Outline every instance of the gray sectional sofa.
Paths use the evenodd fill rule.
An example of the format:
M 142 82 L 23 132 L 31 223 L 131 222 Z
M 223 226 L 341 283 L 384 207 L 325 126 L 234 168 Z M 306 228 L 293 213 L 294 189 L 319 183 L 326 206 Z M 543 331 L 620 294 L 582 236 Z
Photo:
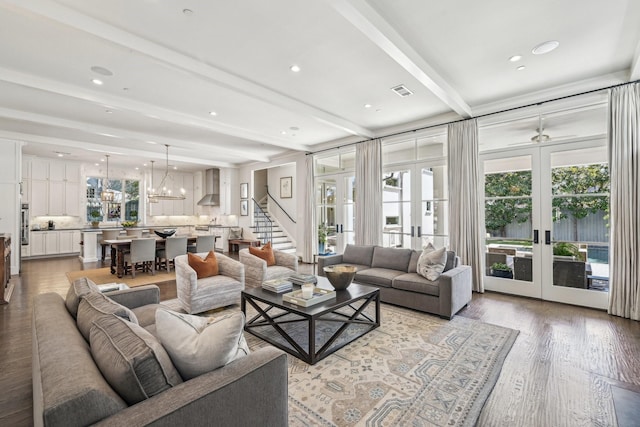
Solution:
M 33 406 L 35 426 L 141 426 L 214 425 L 235 426 L 258 425 L 286 426 L 288 410 L 287 360 L 285 352 L 272 347 L 266 347 L 235 360 L 220 368 L 170 387 L 137 403 L 129 405 L 125 402 L 126 397 L 119 395 L 106 380 L 92 356 L 90 343 L 86 341 L 78 327 L 74 311 L 78 312 L 81 296 L 75 299 L 75 310 L 68 294 L 66 300 L 56 293 L 45 293 L 34 297 L 32 330 L 33 334 Z M 153 335 L 155 331 L 155 312 L 159 305 L 159 288 L 151 285 L 108 293 L 109 298 L 130 309 L 135 314 L 138 324 Z
M 437 315 L 449 319 L 472 300 L 472 274 L 470 266 L 460 265 L 460 259 L 451 251 L 447 251 L 447 260 L 444 271 L 436 281 L 430 281 L 416 273 L 418 259 L 422 251 L 374 246 L 347 245 L 343 254 L 318 257 L 318 275 L 324 276 L 323 266 L 344 264 L 357 266 L 357 271 L 353 282 L 380 287 L 381 301 Z

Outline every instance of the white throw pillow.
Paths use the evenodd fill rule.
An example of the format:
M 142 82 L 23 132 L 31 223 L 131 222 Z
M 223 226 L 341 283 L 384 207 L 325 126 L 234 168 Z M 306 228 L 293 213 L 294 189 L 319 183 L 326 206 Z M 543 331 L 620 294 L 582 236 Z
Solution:
M 243 333 L 245 318 L 243 312 L 238 312 L 216 318 L 209 318 L 179 313 L 159 308 L 156 312 L 156 334 L 184 380 L 190 379 L 219 368 L 238 358 L 246 356 L 249 352 Z
M 447 259 L 447 253 L 444 247 L 436 250 L 429 244 L 420 256 L 417 265 L 417 273 L 422 276 L 431 281 L 437 280 L 444 270 Z

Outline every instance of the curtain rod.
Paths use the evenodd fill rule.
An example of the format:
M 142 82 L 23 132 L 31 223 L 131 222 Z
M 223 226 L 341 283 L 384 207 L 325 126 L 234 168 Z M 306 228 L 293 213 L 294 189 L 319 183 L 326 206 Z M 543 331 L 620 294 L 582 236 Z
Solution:
M 640 83 L 640 80 L 636 80 L 630 82 L 622 83 L 569 95 L 559 97 L 515 107 L 505 109 L 479 115 L 468 118 L 462 118 L 450 121 L 422 127 L 410 130 L 403 131 L 367 139 L 341 145 L 334 147 L 307 153 L 305 155 L 312 155 L 355 145 L 377 139 L 388 138 L 401 135 L 447 125 L 462 122 L 468 120 L 481 118 L 504 113 L 535 106 L 539 106 L 548 103 L 562 100 L 593 93 L 633 84 Z

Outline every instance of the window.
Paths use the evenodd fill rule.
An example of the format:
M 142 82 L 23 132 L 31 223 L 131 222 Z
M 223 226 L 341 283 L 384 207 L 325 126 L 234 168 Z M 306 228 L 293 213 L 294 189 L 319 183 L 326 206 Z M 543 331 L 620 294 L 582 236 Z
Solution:
M 140 196 L 139 185 L 139 181 L 135 180 L 117 180 L 113 179 L 109 180 L 109 188 L 115 192 L 114 202 L 102 202 L 101 197 L 106 179 L 99 177 L 87 177 L 86 184 L 86 194 L 87 198 L 86 213 L 86 218 L 88 222 L 99 221 L 110 222 L 133 221 L 139 221 L 139 202 Z

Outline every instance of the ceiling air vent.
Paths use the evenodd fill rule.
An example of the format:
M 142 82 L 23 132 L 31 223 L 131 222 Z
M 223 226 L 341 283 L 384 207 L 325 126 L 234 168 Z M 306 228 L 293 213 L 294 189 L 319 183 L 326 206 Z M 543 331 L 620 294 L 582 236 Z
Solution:
M 401 97 L 405 97 L 409 96 L 413 94 L 413 92 L 409 90 L 406 86 L 402 85 L 398 85 L 398 86 L 391 88 L 395 93 Z

